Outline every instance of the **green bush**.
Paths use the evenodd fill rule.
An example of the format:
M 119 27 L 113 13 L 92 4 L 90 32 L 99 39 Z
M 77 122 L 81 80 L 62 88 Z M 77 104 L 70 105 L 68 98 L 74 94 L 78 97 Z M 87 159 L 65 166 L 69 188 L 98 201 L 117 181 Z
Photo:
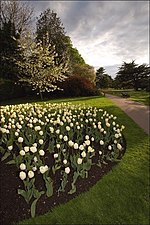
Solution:
M 61 84 L 61 88 L 62 87 L 64 91 L 63 90 L 64 95 L 69 97 L 88 96 L 100 95 L 100 93 L 97 89 L 95 85 L 89 81 L 89 79 L 79 76 L 77 76 L 73 75 L 66 79 L 66 81 Z

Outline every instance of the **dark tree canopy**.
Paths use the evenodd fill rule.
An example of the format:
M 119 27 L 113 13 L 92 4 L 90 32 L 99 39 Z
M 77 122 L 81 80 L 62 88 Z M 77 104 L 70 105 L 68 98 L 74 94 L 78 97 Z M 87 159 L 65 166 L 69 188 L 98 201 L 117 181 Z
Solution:
M 15 31 L 21 34 L 22 32 L 26 31 L 31 23 L 33 14 L 33 10 L 29 5 L 27 2 L 19 1 L 1 1 L 1 14 L 0 18 L 1 26 L 10 22 L 12 24 L 14 24 Z
M 120 67 L 118 73 L 117 71 L 117 75 L 115 79 L 115 82 L 118 87 L 125 88 L 129 88 L 127 87 L 133 88 L 136 90 L 138 90 L 138 88 L 143 88 L 141 89 L 147 88 L 149 82 L 150 74 L 150 68 L 149 66 L 145 64 L 139 65 L 135 63 L 135 60 L 133 60 L 133 61 L 129 63 L 123 62 L 122 66 Z
M 18 40 L 20 37 L 20 36 L 16 31 L 14 23 L 10 23 L 12 22 L 10 21 L 7 22 L 2 24 L 1 28 L 0 29 L 1 50 L 0 55 L 1 64 L 0 65 L 0 71 L 1 77 L 6 79 L 17 80 L 17 77 L 19 72 L 19 68 L 16 63 L 17 60 L 21 58 L 21 50 L 18 44 L 17 38 Z
M 112 84 L 113 80 L 112 80 L 111 76 L 107 75 L 105 70 L 104 67 L 100 67 L 96 72 L 96 84 L 97 88 L 107 88 L 112 86 Z
M 66 35 L 65 34 L 65 30 L 61 21 L 61 20 L 54 11 L 52 11 L 49 9 L 47 9 L 40 15 L 37 21 L 36 28 L 37 41 L 42 41 L 43 45 L 46 45 L 44 37 L 47 36 L 47 43 L 53 45 L 51 46 L 55 46 L 55 49 L 58 54 L 58 57 L 61 62 L 62 56 L 63 58 L 66 53 L 68 49 L 67 47 L 68 45 L 68 39 Z

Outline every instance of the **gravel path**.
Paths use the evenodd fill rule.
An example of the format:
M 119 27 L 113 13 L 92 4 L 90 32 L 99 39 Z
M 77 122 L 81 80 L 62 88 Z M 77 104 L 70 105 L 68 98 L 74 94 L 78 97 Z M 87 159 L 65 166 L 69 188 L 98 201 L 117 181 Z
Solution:
M 106 94 L 106 97 L 110 99 L 119 107 L 130 117 L 148 134 L 150 134 L 149 121 L 149 113 L 150 115 L 149 107 L 137 102 L 133 101 L 127 99 L 112 95 Z

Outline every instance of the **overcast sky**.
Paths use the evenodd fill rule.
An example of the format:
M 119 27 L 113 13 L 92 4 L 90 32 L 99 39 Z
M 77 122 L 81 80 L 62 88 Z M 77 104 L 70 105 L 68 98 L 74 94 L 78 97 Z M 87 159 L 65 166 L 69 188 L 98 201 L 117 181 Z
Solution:
M 149 65 L 149 58 L 148 54 L 149 46 L 149 5 L 148 1 L 31 1 L 30 4 L 32 4 L 34 8 L 36 16 L 39 16 L 41 12 L 48 8 L 54 10 L 60 18 L 65 28 L 66 34 L 70 36 L 74 47 L 76 47 L 86 62 L 88 64 L 94 66 L 96 70 L 101 66 L 105 68 L 108 74 L 114 77 L 119 67 L 123 61 L 128 62 L 135 60 L 136 63 L 141 64 L 145 63 Z

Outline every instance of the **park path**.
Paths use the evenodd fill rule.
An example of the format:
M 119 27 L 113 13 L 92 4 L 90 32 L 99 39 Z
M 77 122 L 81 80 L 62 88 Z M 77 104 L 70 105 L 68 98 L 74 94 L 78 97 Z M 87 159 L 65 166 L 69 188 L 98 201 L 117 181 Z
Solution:
M 150 115 L 149 107 L 137 102 L 133 101 L 127 99 L 112 95 L 106 94 L 106 97 L 110 99 L 119 107 L 130 117 L 148 134 L 150 133 L 149 124 L 149 113 Z

